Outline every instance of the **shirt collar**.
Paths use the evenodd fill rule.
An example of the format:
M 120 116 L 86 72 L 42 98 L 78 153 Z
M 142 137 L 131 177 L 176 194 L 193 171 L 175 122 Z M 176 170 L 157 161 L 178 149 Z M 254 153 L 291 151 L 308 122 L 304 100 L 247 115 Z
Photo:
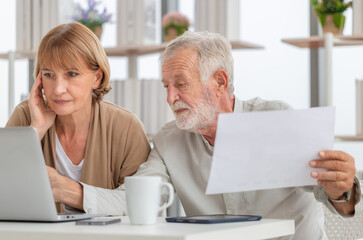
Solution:
M 213 152 L 214 148 L 214 146 L 210 145 L 210 143 L 206 140 L 202 134 L 199 135 L 202 137 L 202 138 L 205 144 L 208 148 L 209 150 Z
M 244 110 L 243 103 L 236 97 L 235 96 L 234 107 L 233 112 L 236 113 L 243 112 Z

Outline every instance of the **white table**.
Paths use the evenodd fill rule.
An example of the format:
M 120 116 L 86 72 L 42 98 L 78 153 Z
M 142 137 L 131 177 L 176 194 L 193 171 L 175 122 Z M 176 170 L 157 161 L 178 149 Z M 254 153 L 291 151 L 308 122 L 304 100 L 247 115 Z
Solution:
M 39 240 L 58 240 L 62 239 L 67 240 L 75 239 L 80 240 L 108 240 L 115 239 L 120 240 L 124 239 L 131 240 L 137 240 L 154 239 L 162 240 L 166 239 L 171 240 L 199 240 L 204 239 L 208 240 L 219 239 L 227 240 L 240 239 L 263 239 L 284 236 L 294 234 L 294 220 L 263 219 L 260 221 L 231 223 L 211 224 L 170 223 L 165 222 L 161 217 L 155 225 L 141 226 L 130 225 L 128 217 L 121 217 L 121 223 L 119 223 L 103 226 L 85 226 L 75 225 L 75 222 L 59 223 L 36 223 L 14 222 L 0 222 L 0 239 L 9 239 L 20 240 L 25 239 L 30 240 L 34 239 Z

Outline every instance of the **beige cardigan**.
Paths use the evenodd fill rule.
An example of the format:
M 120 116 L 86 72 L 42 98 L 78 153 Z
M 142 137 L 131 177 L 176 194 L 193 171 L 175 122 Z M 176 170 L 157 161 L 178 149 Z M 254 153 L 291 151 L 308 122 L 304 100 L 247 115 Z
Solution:
M 150 145 L 144 131 L 142 124 L 135 115 L 124 109 L 110 103 L 101 101 L 97 103 L 92 103 L 92 113 L 83 166 L 80 181 L 93 186 L 110 189 L 114 189 L 120 186 L 124 181 L 125 176 L 133 175 L 137 170 L 140 164 L 146 161 L 150 150 Z M 56 152 L 55 125 L 53 124 L 46 133 L 41 142 L 46 164 L 49 166 L 56 168 Z M 15 109 L 5 127 L 18 126 L 29 126 L 31 122 L 30 112 L 27 100 L 18 105 Z

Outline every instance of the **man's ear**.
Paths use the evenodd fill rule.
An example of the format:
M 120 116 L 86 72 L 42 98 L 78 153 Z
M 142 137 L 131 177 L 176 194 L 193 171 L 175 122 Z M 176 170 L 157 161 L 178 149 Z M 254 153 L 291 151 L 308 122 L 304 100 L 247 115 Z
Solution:
M 93 89 L 97 89 L 101 83 L 101 82 L 103 78 L 103 72 L 101 68 L 97 69 L 99 70 L 96 70 L 95 76 L 96 74 L 96 79 L 93 85 Z
M 218 95 L 221 94 L 222 94 L 227 90 L 228 92 L 228 76 L 225 70 L 223 69 L 219 69 L 214 73 L 214 77 L 217 84 L 217 89 Z

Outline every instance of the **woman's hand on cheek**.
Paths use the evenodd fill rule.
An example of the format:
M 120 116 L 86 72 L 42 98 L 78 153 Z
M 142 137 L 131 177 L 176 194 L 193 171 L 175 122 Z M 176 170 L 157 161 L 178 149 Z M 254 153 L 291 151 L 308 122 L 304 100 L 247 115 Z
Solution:
M 28 103 L 30 111 L 31 117 L 31 126 L 35 128 L 38 132 L 39 140 L 43 138 L 48 129 L 53 125 L 56 115 L 46 104 L 43 97 L 42 88 L 42 72 L 40 71 L 38 75 L 36 80 L 33 85 L 30 94 L 30 98 Z

